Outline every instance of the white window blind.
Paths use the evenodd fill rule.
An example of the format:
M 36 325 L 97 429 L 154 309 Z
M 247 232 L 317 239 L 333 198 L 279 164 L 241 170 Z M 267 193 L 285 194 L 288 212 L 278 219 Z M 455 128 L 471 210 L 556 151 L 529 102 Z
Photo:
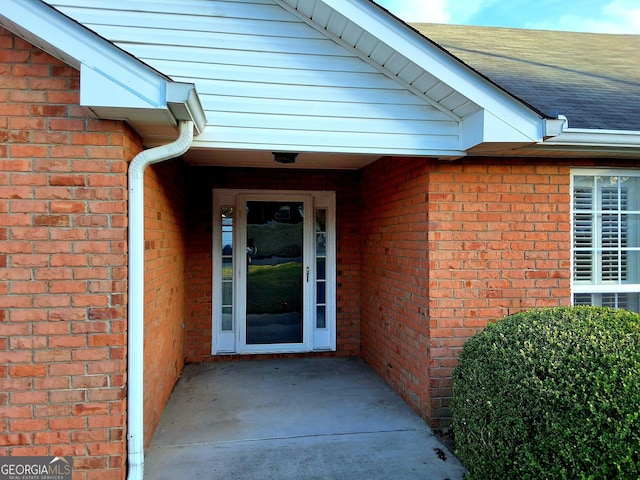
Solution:
M 590 175 L 574 172 L 572 193 L 573 231 L 573 287 L 575 304 L 591 304 L 630 309 L 638 311 L 640 293 L 640 171 L 615 171 L 610 174 L 596 173 Z
M 579 187 L 574 187 L 573 199 L 574 205 L 574 223 L 573 227 L 574 247 L 574 257 L 573 270 L 574 280 L 584 282 L 588 282 L 592 281 L 594 275 L 593 268 L 593 245 L 594 247 L 593 231 L 594 223 L 592 210 L 594 195 L 592 187 L 581 186 Z

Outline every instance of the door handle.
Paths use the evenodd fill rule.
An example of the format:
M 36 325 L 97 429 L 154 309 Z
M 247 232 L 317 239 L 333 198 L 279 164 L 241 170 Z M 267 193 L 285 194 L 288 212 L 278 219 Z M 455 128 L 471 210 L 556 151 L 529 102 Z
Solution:
M 310 271 L 309 267 L 306 267 L 306 281 L 308 284 L 309 280 L 309 277 Z

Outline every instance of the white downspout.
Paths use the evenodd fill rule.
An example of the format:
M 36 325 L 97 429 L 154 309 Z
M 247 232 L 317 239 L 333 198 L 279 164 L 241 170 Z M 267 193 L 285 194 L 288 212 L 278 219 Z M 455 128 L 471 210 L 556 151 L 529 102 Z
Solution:
M 144 347 L 144 170 L 149 165 L 178 157 L 190 148 L 193 138 L 193 121 L 181 121 L 179 137 L 172 143 L 142 151 L 132 161 L 128 170 L 128 233 L 128 365 L 128 421 L 128 480 L 142 480 L 144 471 L 143 381 L 144 369 L 143 351 Z

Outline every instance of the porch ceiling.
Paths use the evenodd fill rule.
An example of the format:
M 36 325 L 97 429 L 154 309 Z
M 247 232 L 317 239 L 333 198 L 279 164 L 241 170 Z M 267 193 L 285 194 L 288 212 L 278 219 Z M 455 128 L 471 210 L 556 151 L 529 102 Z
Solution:
M 186 162 L 194 166 L 246 167 L 257 168 L 280 168 L 346 170 L 356 170 L 364 167 L 380 158 L 380 155 L 369 155 L 305 152 L 298 153 L 294 164 L 276 163 L 273 158 L 273 152 L 253 150 L 234 150 L 193 148 L 182 157 Z

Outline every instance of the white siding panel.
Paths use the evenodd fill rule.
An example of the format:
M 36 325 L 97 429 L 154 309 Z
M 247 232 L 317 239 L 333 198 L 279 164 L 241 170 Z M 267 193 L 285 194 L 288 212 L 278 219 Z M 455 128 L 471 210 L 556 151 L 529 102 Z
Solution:
M 300 39 L 300 38 L 264 36 L 257 34 L 249 35 L 165 29 L 137 28 L 117 26 L 95 26 L 98 33 L 119 45 L 126 50 L 135 50 L 135 45 L 140 43 L 155 46 L 162 48 L 168 46 L 178 46 L 184 48 L 195 46 L 209 46 L 236 51 L 253 52 L 253 54 L 259 54 L 263 52 L 275 52 L 314 55 L 321 51 L 328 55 L 347 56 L 346 52 L 333 42 L 327 39 L 312 38 Z
M 457 92 L 447 85 L 443 83 L 439 82 L 439 83 L 429 90 L 428 93 L 429 96 L 434 99 L 438 102 L 440 102 Z
M 378 39 L 371 34 L 367 32 L 363 32 L 355 46 L 356 49 L 362 52 L 365 56 L 370 57 L 374 51 L 377 47 L 383 45 Z
M 320 25 L 328 25 L 346 41 L 372 57 L 370 62 L 305 23 L 295 15 L 269 0 L 183 0 L 179 2 L 164 0 L 53 0 L 53 5 L 176 81 L 195 83 L 208 119 L 207 127 L 194 143 L 198 147 L 311 151 L 388 154 L 443 154 L 459 150 L 459 125 L 452 117 L 410 91 L 402 83 L 390 78 L 389 71 L 408 84 L 420 81 L 420 87 L 433 90 L 455 108 L 466 102 L 439 85 L 435 79 L 371 35 L 319 2 L 298 2 L 301 8 Z M 374 67 L 376 62 L 388 69 L 386 75 Z
M 462 118 L 465 118 L 469 116 L 478 111 L 478 106 L 474 103 L 468 100 L 466 102 L 453 110 L 455 114 Z
M 299 2 L 298 4 L 298 8 L 300 12 L 307 16 L 311 18 L 313 17 L 314 10 L 317 3 L 318 2 L 309 1 L 305 1 L 307 2 Z
M 343 89 L 313 87 L 293 85 L 270 85 L 267 93 L 264 85 L 257 83 L 242 83 L 231 81 L 205 80 L 197 80 L 198 91 L 201 95 L 214 94 L 220 96 L 225 96 L 231 99 L 238 98 L 263 99 L 268 102 L 275 100 L 285 100 L 334 102 L 331 106 L 333 113 L 337 112 L 343 103 L 362 103 L 387 109 L 398 118 L 403 118 L 400 112 L 408 105 L 416 105 L 425 108 L 425 115 L 435 111 L 429 104 L 415 104 L 415 96 L 408 92 L 399 90 L 374 90 L 364 91 L 360 89 Z M 183 82 L 190 82 L 195 80 L 185 77 L 178 77 L 174 79 Z M 440 111 L 438 119 L 443 119 L 443 115 Z M 371 96 L 375 96 L 375 102 L 371 101 Z
M 341 38 L 348 44 L 352 46 L 357 45 L 360 40 L 366 33 L 363 29 L 351 23 L 348 23 Z
M 299 37 L 310 37 L 308 26 L 299 22 L 292 22 L 290 17 L 284 20 L 274 20 L 235 18 L 234 17 L 177 15 L 162 13 L 155 13 L 146 12 L 142 15 L 138 12 L 117 10 L 104 10 L 98 18 L 93 11 L 82 8 L 73 7 L 64 9 L 66 14 L 94 30 L 99 32 L 110 33 L 108 27 L 115 26 L 137 28 L 149 28 L 164 31 L 179 30 L 204 32 L 255 35 L 255 31 L 267 36 Z M 315 39 L 327 39 L 318 32 L 315 32 Z M 113 40 L 109 35 L 108 39 Z
M 233 97 L 207 94 L 200 96 L 204 106 L 209 112 L 234 112 L 244 114 L 259 114 L 264 115 L 276 112 L 284 112 L 288 115 L 301 116 L 312 114 L 318 117 L 335 118 L 335 110 L 333 102 L 328 101 L 279 99 L 266 99 L 258 97 Z M 423 131 L 431 131 L 429 125 L 446 125 L 448 134 L 452 134 L 455 127 L 443 113 L 430 106 L 403 105 L 401 109 L 396 109 L 397 105 L 384 105 L 368 103 L 354 103 L 340 102 L 340 112 L 346 119 L 376 119 L 397 122 L 405 120 L 428 122 L 425 126 Z M 398 118 L 397 111 L 402 112 L 402 118 Z M 219 114 L 215 113 L 212 117 L 212 121 Z
M 395 51 L 389 47 L 384 44 L 378 42 L 368 56 L 375 62 L 380 65 L 385 66 L 388 61 L 392 58 L 395 53 Z
M 462 95 L 456 91 L 454 91 L 440 101 L 440 104 L 454 111 L 467 102 L 467 98 Z
M 182 64 L 179 72 L 187 78 L 200 79 L 214 78 L 220 80 L 238 81 L 238 79 L 248 79 L 251 83 L 262 87 L 269 84 L 286 85 L 301 85 L 331 87 L 396 90 L 403 90 L 400 86 L 390 81 L 385 77 L 378 74 L 357 72 L 334 72 L 330 73 L 306 69 L 302 70 L 280 69 L 265 67 L 227 65 L 196 63 Z M 162 60 L 148 61 L 154 67 L 171 76 L 175 74 L 175 63 Z
M 403 81 L 410 85 L 412 85 L 422 76 L 424 72 L 422 68 L 411 62 L 406 64 L 403 68 L 398 70 L 398 77 Z
M 179 71 L 182 67 L 181 62 L 217 65 L 267 67 L 277 69 L 326 72 L 352 72 L 377 73 L 374 69 L 356 57 L 344 56 L 314 55 L 312 63 L 306 55 L 302 54 L 263 52 L 259 55 L 250 54 L 242 55 L 239 51 L 202 47 L 191 47 L 187 48 L 172 46 L 160 49 L 153 45 L 146 45 L 138 44 L 128 48 L 135 52 L 137 57 L 150 64 L 157 60 L 169 62 L 176 62 L 174 70 Z
M 434 135 L 453 136 L 457 135 L 457 127 L 445 122 L 429 122 L 418 120 L 404 120 L 400 122 L 394 120 L 362 118 L 355 122 L 352 118 L 322 116 L 322 118 L 305 115 L 253 114 L 251 117 L 243 113 L 221 111 L 215 113 L 210 120 L 209 124 L 214 127 L 228 126 L 232 127 L 253 128 L 256 123 L 266 126 L 270 129 L 276 129 L 305 130 L 311 132 L 331 132 L 336 131 L 380 135 L 378 134 L 420 135 L 427 130 Z M 254 117 L 258 117 L 261 121 L 257 122 Z
M 422 92 L 428 92 L 438 85 L 440 82 L 433 76 L 426 72 L 423 72 L 422 75 L 411 84 L 413 86 L 418 90 Z
M 98 18 L 103 12 L 112 10 L 117 11 L 132 12 L 141 15 L 151 13 L 164 13 L 172 16 L 192 16 L 240 18 L 245 19 L 292 21 L 292 17 L 285 11 L 270 0 L 252 0 L 248 1 L 236 0 L 227 1 L 223 0 L 162 0 L 158 1 L 154 0 L 51 0 L 46 2 L 64 12 L 71 11 L 70 7 L 76 7 L 93 12 L 92 18 Z
M 396 74 L 406 70 L 411 64 L 403 55 L 394 52 L 394 54 L 382 65 L 387 69 L 392 72 L 396 72 Z

